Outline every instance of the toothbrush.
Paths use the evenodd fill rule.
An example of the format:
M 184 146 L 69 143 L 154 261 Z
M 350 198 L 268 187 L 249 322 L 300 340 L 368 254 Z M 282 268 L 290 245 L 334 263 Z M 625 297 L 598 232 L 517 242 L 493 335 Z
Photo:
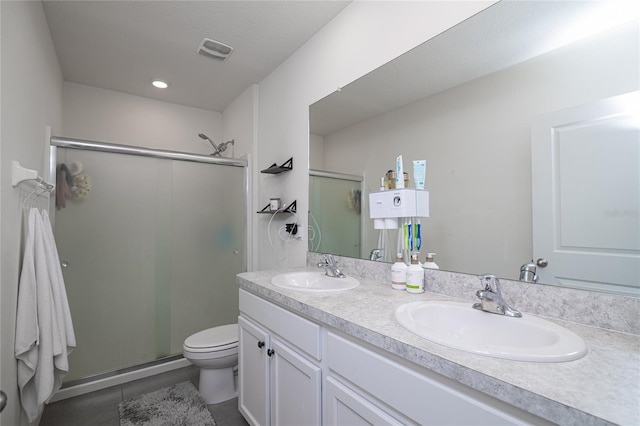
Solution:
M 404 245 L 405 250 L 409 251 L 409 225 L 405 222 L 403 225 L 403 229 Z

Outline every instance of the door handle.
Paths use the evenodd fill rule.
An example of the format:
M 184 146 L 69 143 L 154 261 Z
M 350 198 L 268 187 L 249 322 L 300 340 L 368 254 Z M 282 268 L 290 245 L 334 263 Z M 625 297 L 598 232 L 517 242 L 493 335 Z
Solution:
M 7 398 L 6 394 L 2 391 L 0 391 L 0 412 L 2 412 L 5 407 L 7 403 Z

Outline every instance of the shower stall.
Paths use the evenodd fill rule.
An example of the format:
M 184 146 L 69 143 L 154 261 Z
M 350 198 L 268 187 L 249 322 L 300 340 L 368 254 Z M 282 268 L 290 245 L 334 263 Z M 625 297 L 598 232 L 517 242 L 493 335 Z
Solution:
M 65 387 L 155 363 L 175 359 L 181 355 L 183 342 L 190 334 L 211 327 L 237 322 L 238 296 L 235 275 L 246 270 L 246 242 L 247 160 L 228 159 L 52 137 L 51 142 L 51 167 L 57 171 L 58 182 L 54 229 L 77 340 L 77 347 L 70 355 L 70 371 L 65 380 Z

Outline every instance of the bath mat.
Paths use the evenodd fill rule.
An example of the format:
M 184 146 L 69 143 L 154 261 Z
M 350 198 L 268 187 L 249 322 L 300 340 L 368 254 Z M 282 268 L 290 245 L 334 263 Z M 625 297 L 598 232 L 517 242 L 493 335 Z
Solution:
M 200 396 L 192 383 L 185 381 L 166 388 L 127 400 L 119 404 L 120 426 L 214 426 L 215 422 L 204 401 Z

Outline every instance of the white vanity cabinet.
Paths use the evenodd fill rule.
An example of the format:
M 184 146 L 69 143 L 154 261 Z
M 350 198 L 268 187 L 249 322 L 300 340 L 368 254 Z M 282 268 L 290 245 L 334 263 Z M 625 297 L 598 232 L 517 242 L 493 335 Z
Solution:
M 400 358 L 329 327 L 323 327 L 264 299 L 240 289 L 239 343 L 239 409 L 251 425 L 332 426 L 387 425 L 537 425 L 550 425 L 547 421 L 462 384 Z
M 549 423 L 539 418 L 444 377 L 404 362 L 397 361 L 378 350 L 366 347 L 351 338 L 328 331 L 325 339 L 327 372 L 325 376 L 324 423 L 328 425 L 439 425 L 543 425 Z
M 321 425 L 321 367 L 318 365 L 321 359 L 320 326 L 245 291 L 240 289 L 239 346 L 239 410 L 251 425 Z

